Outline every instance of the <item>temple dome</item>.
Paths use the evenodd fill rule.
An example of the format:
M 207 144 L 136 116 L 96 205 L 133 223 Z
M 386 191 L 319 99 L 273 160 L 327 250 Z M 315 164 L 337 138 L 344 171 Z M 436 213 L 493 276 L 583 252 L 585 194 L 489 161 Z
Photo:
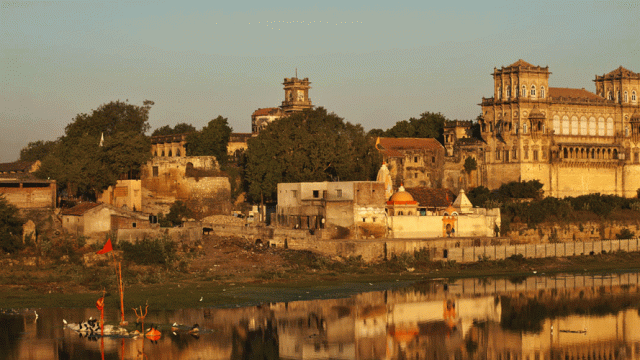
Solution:
M 406 192 L 403 186 L 401 186 L 398 190 L 398 192 L 394 193 L 389 200 L 391 202 L 413 202 L 415 201 L 413 197 L 410 193 Z

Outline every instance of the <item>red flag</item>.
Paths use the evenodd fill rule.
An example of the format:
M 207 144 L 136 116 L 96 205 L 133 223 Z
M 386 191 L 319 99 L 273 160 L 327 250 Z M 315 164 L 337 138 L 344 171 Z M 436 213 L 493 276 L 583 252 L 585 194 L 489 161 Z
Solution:
M 104 297 L 102 297 L 98 299 L 96 303 L 96 308 L 97 306 L 98 310 L 103 310 L 104 308 Z
M 102 249 L 96 252 L 98 254 L 104 254 L 109 252 L 113 250 L 111 241 L 109 238 L 108 241 L 107 241 Z

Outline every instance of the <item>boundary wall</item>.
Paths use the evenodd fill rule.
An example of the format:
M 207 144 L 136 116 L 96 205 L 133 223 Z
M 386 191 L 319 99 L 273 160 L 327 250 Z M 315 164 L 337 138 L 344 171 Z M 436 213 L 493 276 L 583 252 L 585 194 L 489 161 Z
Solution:
M 432 260 L 445 260 L 466 263 L 487 260 L 502 260 L 515 255 L 521 255 L 526 258 L 537 258 L 562 257 L 599 254 L 605 252 L 612 252 L 619 251 L 632 252 L 640 250 L 640 238 L 633 239 L 622 239 L 584 242 L 571 242 L 536 244 L 504 245 L 499 245 L 475 247 L 460 247 L 456 248 L 442 249 L 440 256 L 432 256 Z

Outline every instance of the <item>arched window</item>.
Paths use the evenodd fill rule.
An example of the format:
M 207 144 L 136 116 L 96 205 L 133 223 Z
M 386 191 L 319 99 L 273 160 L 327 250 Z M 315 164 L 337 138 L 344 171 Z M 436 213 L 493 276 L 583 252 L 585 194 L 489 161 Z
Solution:
M 611 92 L 609 91 L 607 95 L 607 99 L 609 100 L 613 100 L 613 96 Z
M 497 96 L 498 100 L 501 100 L 502 98 L 502 91 L 500 87 L 498 87 L 497 92 Z
M 522 97 L 526 97 L 526 85 L 522 85 L 521 96 Z
M 598 117 L 598 135 L 601 136 L 605 136 L 605 122 L 604 118 L 600 117 L 599 119 Z
M 631 95 L 632 102 L 635 102 L 637 100 L 636 96 L 636 92 L 634 91 L 632 91 L 632 97 Z
M 569 117 L 565 115 L 562 119 L 562 134 L 565 135 L 569 135 L 571 131 L 570 130 L 571 126 L 569 119 Z
M 523 133 L 526 134 L 528 129 L 527 130 L 527 125 L 525 122 L 523 125 Z
M 508 86 L 506 88 L 506 95 L 507 99 L 510 99 L 511 97 L 511 88 L 512 87 Z
M 568 149 L 566 148 L 564 148 L 563 152 L 564 158 L 568 158 Z
M 553 118 L 553 129 L 556 134 L 560 134 L 561 132 L 561 126 L 560 119 L 558 115 L 555 115 Z
M 172 150 L 169 150 L 168 155 L 168 157 L 172 157 Z
M 607 121 L 607 136 L 614 136 L 614 123 L 612 118 L 608 118 Z
M 588 125 L 587 118 L 584 116 L 583 115 L 580 119 L 580 135 L 585 136 L 588 134 Z
M 531 95 L 532 97 L 536 96 L 536 89 L 535 85 L 532 85 L 531 88 Z
M 624 93 L 624 102 L 627 103 L 628 101 L 628 93 L 626 90 Z
M 163 158 L 165 155 L 165 153 L 163 149 L 161 155 Z
M 620 102 L 621 100 L 621 92 L 618 90 L 616 94 L 616 102 Z
M 595 136 L 597 133 L 597 123 L 595 117 L 590 117 L 589 120 L 589 135 L 591 136 Z
M 545 87 L 543 86 L 541 87 L 540 96 L 541 98 L 545 98 Z
M 181 154 L 180 149 L 177 149 L 176 153 L 176 157 L 177 155 L 178 157 L 182 155 Z

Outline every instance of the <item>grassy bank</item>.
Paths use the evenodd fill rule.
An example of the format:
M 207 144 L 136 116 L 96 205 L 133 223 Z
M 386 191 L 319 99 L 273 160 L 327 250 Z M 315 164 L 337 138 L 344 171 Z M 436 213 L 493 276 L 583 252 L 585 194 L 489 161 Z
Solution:
M 162 266 L 136 266 L 125 267 L 125 309 L 149 303 L 153 308 L 164 309 L 247 306 L 263 303 L 349 296 L 360 292 L 380 290 L 406 285 L 412 282 L 435 278 L 492 277 L 503 277 L 567 273 L 604 273 L 640 271 L 640 253 L 617 253 L 565 258 L 525 259 L 516 257 L 499 261 L 486 261 L 470 264 L 460 264 L 449 262 L 431 262 L 419 254 L 392 259 L 383 263 L 369 265 L 357 259 L 334 261 L 307 252 L 281 251 L 283 262 L 274 268 L 251 265 L 247 271 L 216 271 L 209 268 L 190 269 L 192 271 L 177 270 Z M 103 290 L 107 292 L 106 303 L 108 307 L 118 307 L 119 301 L 113 268 L 108 266 L 86 269 L 80 266 L 65 264 L 53 264 L 36 269 L 29 267 L 14 267 L 2 270 L 2 277 L 0 281 L 0 308 L 79 307 L 92 307 Z

